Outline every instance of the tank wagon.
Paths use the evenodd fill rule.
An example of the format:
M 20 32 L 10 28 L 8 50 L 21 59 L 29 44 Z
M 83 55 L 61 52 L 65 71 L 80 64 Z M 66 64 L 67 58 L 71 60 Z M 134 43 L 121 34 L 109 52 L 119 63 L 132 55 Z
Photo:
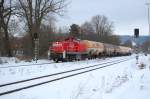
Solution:
M 108 44 L 94 41 L 84 40 L 79 40 L 72 38 L 68 38 L 62 41 L 53 42 L 52 44 L 53 45 L 49 47 L 49 57 L 55 61 L 57 62 L 60 61 L 65 61 L 80 60 L 88 58 L 90 59 L 91 58 L 97 58 L 107 56 L 113 56 L 126 55 L 130 55 L 132 49 L 128 47 L 112 45 L 113 44 Z
M 104 53 L 104 44 L 100 42 L 91 41 L 87 40 L 83 40 L 81 41 L 84 45 L 85 43 L 86 51 L 86 52 L 88 55 L 87 54 L 88 58 L 97 57 L 99 57 L 103 55 Z

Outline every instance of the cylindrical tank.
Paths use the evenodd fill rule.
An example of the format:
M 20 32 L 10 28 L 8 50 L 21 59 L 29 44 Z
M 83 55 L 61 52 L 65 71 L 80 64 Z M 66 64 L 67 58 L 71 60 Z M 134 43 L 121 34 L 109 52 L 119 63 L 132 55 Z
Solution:
M 86 52 L 89 54 L 93 55 L 97 55 L 104 52 L 104 47 L 103 43 L 92 41 L 87 40 L 83 40 L 81 41 L 85 44 L 86 48 Z

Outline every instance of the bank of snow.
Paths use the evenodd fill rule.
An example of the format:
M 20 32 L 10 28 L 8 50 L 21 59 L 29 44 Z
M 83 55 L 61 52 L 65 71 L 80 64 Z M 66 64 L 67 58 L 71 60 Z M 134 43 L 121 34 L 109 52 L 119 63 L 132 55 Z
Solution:
M 150 55 L 146 56 L 142 55 L 139 59 L 139 64 L 136 64 L 136 60 L 135 58 L 128 61 L 104 68 L 91 72 L 76 76 L 62 80 L 56 82 L 50 83 L 40 86 L 24 90 L 14 93 L 8 95 L 0 96 L 0 99 L 149 99 L 150 95 L 150 63 Z M 4 81 L 1 81 L 1 83 L 6 82 L 32 77 L 42 75 L 49 73 L 53 73 L 58 72 L 65 70 L 77 68 L 81 67 L 86 65 L 86 66 L 99 63 L 100 62 L 105 62 L 108 60 L 100 60 L 98 59 L 96 60 L 77 62 L 73 62 L 65 63 L 52 64 L 47 66 L 41 67 L 43 66 L 36 66 L 39 68 L 32 67 L 31 69 L 31 67 L 26 70 L 24 66 L 25 71 L 22 74 L 22 78 L 18 68 L 16 70 L 12 69 L 16 72 L 12 73 L 8 73 L 9 69 L 0 70 L 0 78 Z M 145 64 L 146 68 L 142 69 L 137 68 L 141 63 Z M 119 57 L 117 58 L 113 58 L 109 60 L 111 60 L 120 59 L 125 57 Z M 9 78 L 11 77 L 17 77 L 15 78 Z M 28 70 L 29 72 L 26 71 Z M 12 80 L 7 80 L 10 79 Z

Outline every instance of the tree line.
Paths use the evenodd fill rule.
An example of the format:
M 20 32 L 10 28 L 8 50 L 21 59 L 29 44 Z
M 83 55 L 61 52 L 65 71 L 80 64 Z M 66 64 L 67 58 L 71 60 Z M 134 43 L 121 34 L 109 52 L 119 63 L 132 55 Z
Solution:
M 38 33 L 39 37 L 41 35 L 40 31 L 41 25 L 45 23 L 46 22 L 48 22 L 49 18 L 50 18 L 55 15 L 60 15 L 62 14 L 64 10 L 67 5 L 67 4 L 66 0 L 0 0 L 0 33 L 3 43 L 5 51 L 0 52 L 5 54 L 4 55 L 11 57 L 12 55 L 12 50 L 10 42 L 9 29 L 10 21 L 13 16 L 18 16 L 16 17 L 20 19 L 24 24 L 24 27 L 27 34 L 29 38 L 28 39 L 30 43 L 29 46 L 32 51 L 34 47 L 34 36 L 33 38 L 34 33 Z M 33 56 L 33 52 L 31 52 L 31 56 Z
M 72 24 L 70 27 L 70 35 L 72 35 L 78 38 L 83 39 L 91 40 L 95 41 L 108 43 L 113 44 L 119 45 L 120 43 L 119 37 L 118 36 L 114 34 L 114 27 L 113 22 L 112 22 L 109 20 L 108 19 L 106 16 L 102 15 L 95 15 L 97 16 L 93 16 L 90 20 L 85 22 L 80 26 L 76 24 Z
M 79 39 L 84 39 L 98 41 L 120 45 L 120 42 L 118 37 L 114 35 L 114 25 L 106 16 L 102 15 L 98 15 L 94 16 L 88 21 L 87 21 L 80 25 L 76 24 L 73 24 L 69 27 L 62 28 L 58 28 L 56 25 L 56 21 L 58 16 L 60 17 L 65 15 L 65 12 L 68 4 L 69 4 L 67 0 L 0 0 L 0 56 L 7 56 L 11 57 L 15 55 L 20 52 L 22 54 L 26 56 L 30 56 L 33 57 L 34 53 L 34 35 L 36 32 L 39 38 L 39 53 L 40 57 L 42 57 L 46 56 L 47 52 L 48 49 L 52 42 L 55 41 L 62 40 L 69 36 L 71 36 L 75 37 Z M 18 32 L 19 30 L 23 31 L 24 34 L 18 37 L 18 36 L 14 36 L 15 31 L 19 36 L 23 32 Z

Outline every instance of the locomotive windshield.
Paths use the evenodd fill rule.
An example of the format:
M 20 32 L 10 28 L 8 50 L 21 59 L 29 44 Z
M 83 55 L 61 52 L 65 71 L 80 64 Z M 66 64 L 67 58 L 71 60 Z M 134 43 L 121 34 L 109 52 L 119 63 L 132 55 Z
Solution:
M 52 44 L 53 47 L 62 46 L 62 44 L 58 42 Z

